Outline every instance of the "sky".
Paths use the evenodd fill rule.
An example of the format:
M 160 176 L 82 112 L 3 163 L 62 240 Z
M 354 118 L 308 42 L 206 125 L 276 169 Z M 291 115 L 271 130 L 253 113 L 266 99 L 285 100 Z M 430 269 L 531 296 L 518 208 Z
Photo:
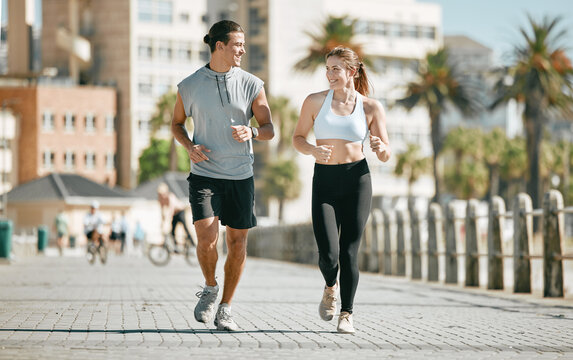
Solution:
M 513 48 L 513 44 L 521 42 L 523 38 L 519 31 L 520 27 L 527 27 L 529 14 L 538 22 L 542 20 L 544 16 L 562 16 L 561 29 L 567 29 L 567 42 L 560 44 L 567 49 L 568 56 L 573 59 L 573 0 L 417 0 L 417 2 L 435 3 L 442 6 L 442 18 L 444 35 L 465 35 L 492 49 L 496 63 L 501 64 L 508 64 L 510 60 L 509 54 Z

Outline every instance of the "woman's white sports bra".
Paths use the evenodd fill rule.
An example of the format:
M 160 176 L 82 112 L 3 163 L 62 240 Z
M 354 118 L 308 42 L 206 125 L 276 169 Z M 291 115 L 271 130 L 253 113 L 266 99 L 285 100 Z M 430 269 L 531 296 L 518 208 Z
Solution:
M 364 112 L 362 95 L 356 91 L 356 102 L 354 111 L 349 115 L 343 116 L 334 114 L 331 109 L 331 105 L 333 96 L 333 90 L 329 90 L 325 100 L 314 122 L 314 132 L 316 139 L 340 139 L 355 142 L 364 142 L 368 134 L 368 127 L 366 117 Z

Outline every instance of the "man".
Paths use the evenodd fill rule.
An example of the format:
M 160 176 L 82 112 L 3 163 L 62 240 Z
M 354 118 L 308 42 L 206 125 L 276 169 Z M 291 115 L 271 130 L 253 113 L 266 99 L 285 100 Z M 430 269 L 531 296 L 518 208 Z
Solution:
M 167 228 L 163 224 L 167 225 L 167 221 L 171 221 L 170 229 L 172 238 L 176 247 L 175 252 L 179 252 L 175 235 L 175 231 L 178 224 L 181 223 L 186 233 L 188 239 L 193 245 L 192 237 L 185 221 L 185 206 L 169 189 L 168 185 L 162 182 L 157 189 L 159 203 L 161 208 L 162 228 Z
M 91 203 L 90 210 L 84 217 L 84 232 L 88 241 L 96 241 L 97 239 L 96 245 L 101 241 L 103 241 L 102 234 L 103 236 L 103 228 L 104 222 L 99 211 L 99 202 L 96 200 Z
M 235 22 L 224 20 L 213 25 L 204 39 L 211 49 L 211 61 L 179 84 L 172 125 L 172 131 L 175 137 L 186 149 L 191 160 L 191 173 L 188 177 L 191 207 L 198 240 L 197 255 L 206 282 L 194 312 L 197 321 L 206 323 L 213 319 L 218 330 L 234 331 L 238 328 L 231 316 L 231 301 L 244 268 L 246 257 L 247 230 L 257 225 L 254 210 L 254 195 L 252 139 L 269 140 L 274 137 L 274 130 L 262 80 L 240 69 L 241 58 L 245 53 L 245 41 L 243 28 Z M 226 236 L 228 252 L 224 270 L 223 295 L 215 314 L 215 308 L 219 287 L 215 277 L 215 273 L 218 256 L 216 245 L 218 240 L 219 222 L 226 227 Z M 189 137 L 185 125 L 186 117 L 192 117 L 194 128 L 192 141 Z M 250 127 L 249 122 L 253 114 L 259 127 Z

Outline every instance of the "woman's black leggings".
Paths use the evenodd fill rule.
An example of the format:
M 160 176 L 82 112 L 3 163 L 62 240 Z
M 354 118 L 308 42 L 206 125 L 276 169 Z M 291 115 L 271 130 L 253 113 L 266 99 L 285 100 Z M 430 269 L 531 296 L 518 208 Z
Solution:
M 372 199 L 372 190 L 371 179 L 367 163 L 365 159 L 359 161 L 340 165 L 329 165 L 315 164 L 313 182 L 312 205 L 312 215 L 313 227 L 319 253 L 319 266 L 328 287 L 335 286 L 340 265 L 340 284 L 341 311 L 346 311 L 352 313 L 354 298 L 359 280 L 358 251 L 364 228 L 370 212 Z

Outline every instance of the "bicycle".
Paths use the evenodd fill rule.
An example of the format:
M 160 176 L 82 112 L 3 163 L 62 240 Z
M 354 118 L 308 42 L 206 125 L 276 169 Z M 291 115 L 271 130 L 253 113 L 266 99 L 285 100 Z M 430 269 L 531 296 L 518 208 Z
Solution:
M 151 244 L 148 250 L 148 258 L 155 266 L 165 266 L 170 262 L 171 256 L 174 253 L 184 255 L 186 262 L 190 265 L 196 265 L 196 248 L 191 238 L 187 238 L 183 247 L 183 251 L 179 252 L 176 244 L 173 238 L 170 234 L 166 234 L 162 244 Z
M 90 265 L 94 265 L 98 254 L 99 254 L 100 260 L 102 264 L 106 264 L 108 256 L 108 250 L 104 242 L 102 234 L 97 234 L 98 237 L 96 246 L 96 239 L 92 239 L 88 238 L 88 243 L 86 256 L 88 261 Z

